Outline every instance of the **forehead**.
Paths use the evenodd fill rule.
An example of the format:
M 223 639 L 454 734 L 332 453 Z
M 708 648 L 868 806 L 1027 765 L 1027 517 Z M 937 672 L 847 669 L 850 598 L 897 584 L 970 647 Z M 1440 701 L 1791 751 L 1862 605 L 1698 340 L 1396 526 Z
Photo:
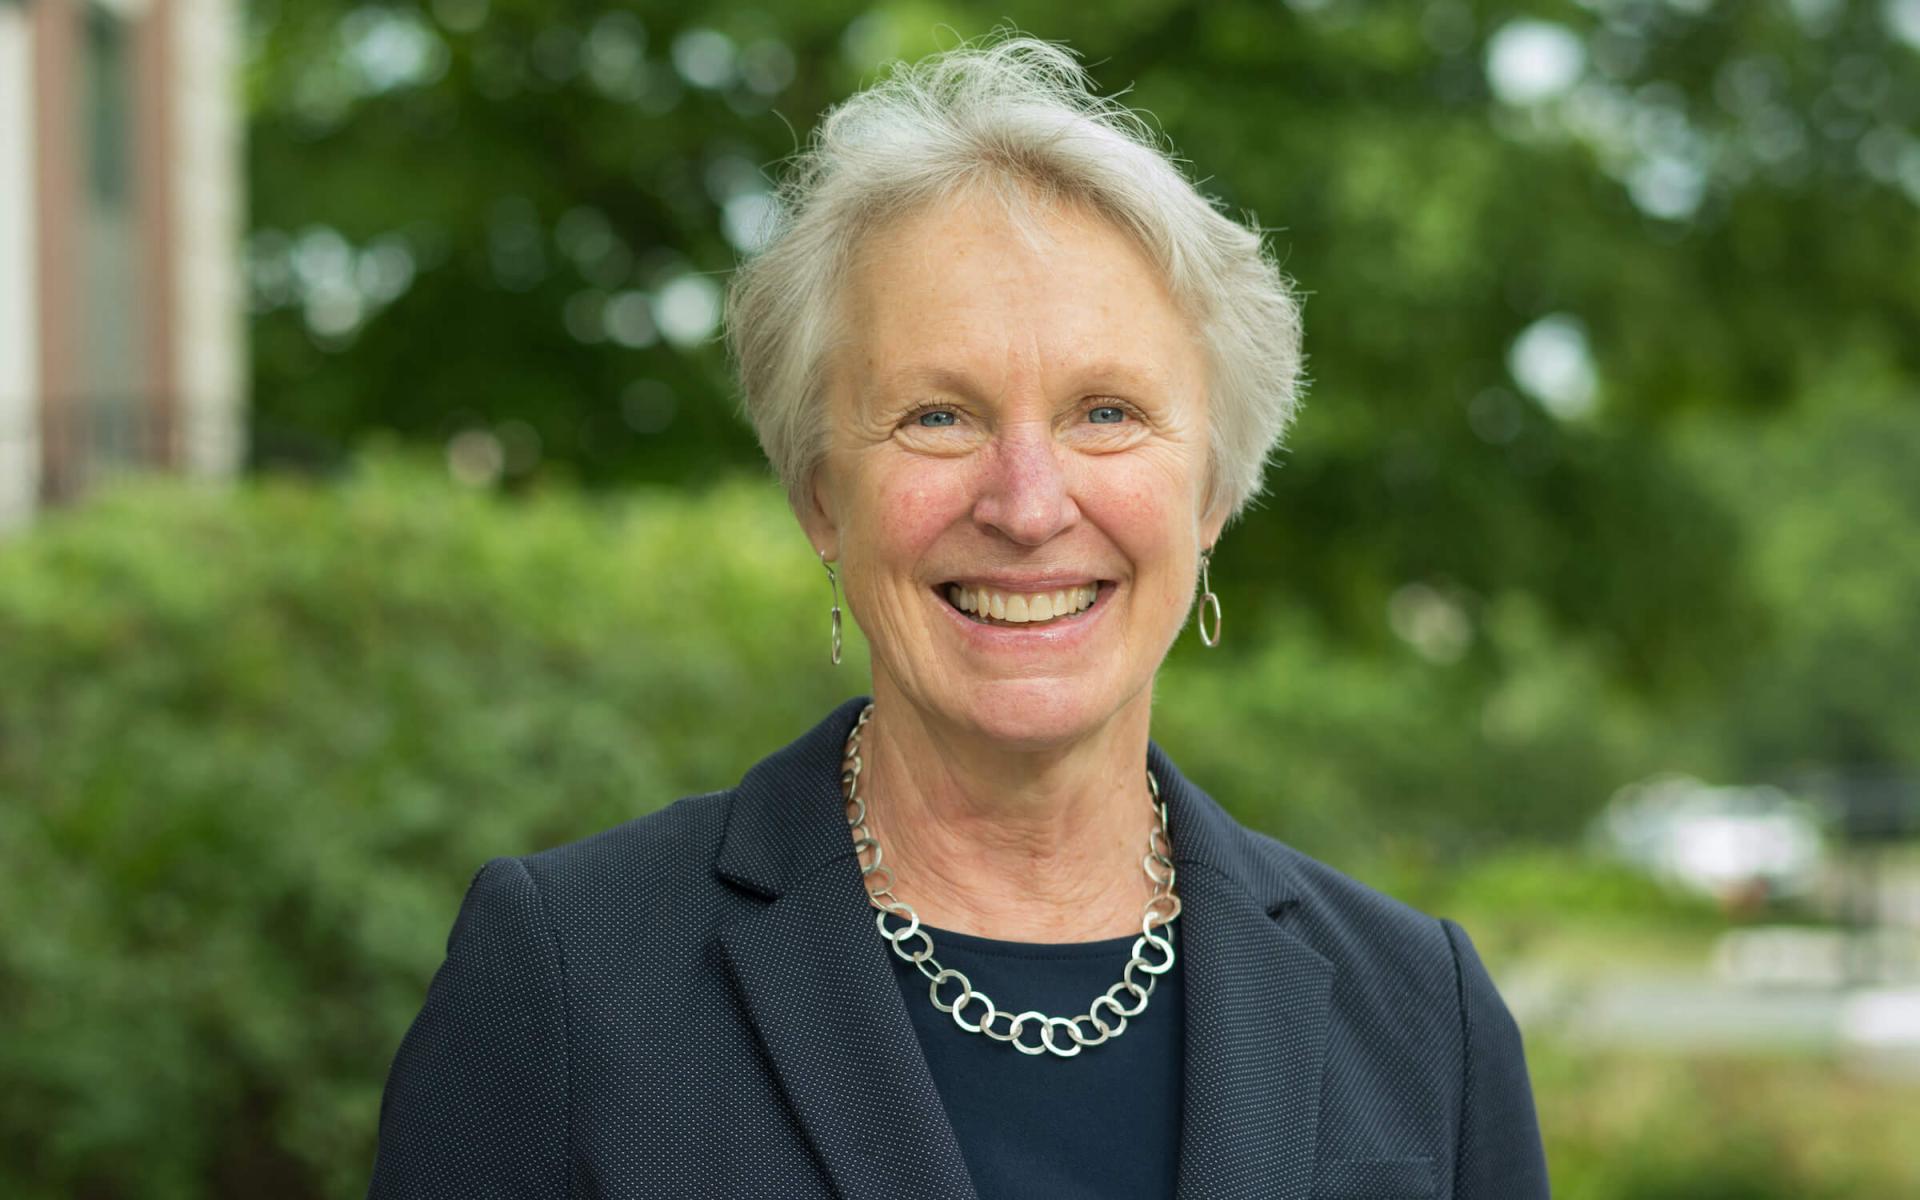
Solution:
M 867 238 L 849 276 L 846 299 L 851 363 L 869 386 L 1003 382 L 1008 372 L 1095 373 L 1169 383 L 1197 369 L 1198 349 L 1191 324 L 1177 306 L 1159 271 L 1130 236 L 1104 217 L 1083 206 L 1037 201 L 1017 218 L 995 195 L 973 194 L 949 199 L 892 222 Z

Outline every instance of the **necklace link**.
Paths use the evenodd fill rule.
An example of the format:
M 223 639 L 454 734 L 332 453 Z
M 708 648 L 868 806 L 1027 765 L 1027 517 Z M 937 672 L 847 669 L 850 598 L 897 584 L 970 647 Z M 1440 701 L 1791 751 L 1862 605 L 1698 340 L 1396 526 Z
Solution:
M 893 869 L 883 864 L 883 850 L 867 826 L 867 802 L 860 794 L 862 732 L 874 713 L 870 702 L 862 711 L 847 738 L 841 776 L 847 818 L 866 893 L 875 913 L 875 926 L 894 954 L 915 967 L 929 982 L 928 997 L 935 1008 L 950 1015 L 961 1030 L 1010 1044 L 1023 1054 L 1069 1058 L 1124 1034 L 1129 1022 L 1144 1013 L 1159 977 L 1169 971 L 1176 961 L 1172 921 L 1181 914 L 1166 806 L 1151 770 L 1146 775 L 1157 823 L 1152 827 L 1142 869 L 1154 887 L 1143 911 L 1140 934 L 1118 981 L 1094 1000 L 1087 1012 L 1070 1018 L 1054 1017 L 1031 1010 L 1014 1015 L 998 1007 L 986 993 L 974 987 L 964 972 L 939 964 L 931 936 L 912 907 L 893 893 Z M 956 983 L 960 991 L 950 1002 L 941 998 L 941 986 Z M 986 1014 L 974 1023 L 965 1016 L 968 1005 L 976 1003 Z M 1038 1043 L 1019 1040 L 1030 1022 L 1038 1028 Z M 1068 1041 L 1062 1045 L 1055 1032 L 1064 1028 Z M 993 1028 L 996 1020 L 1005 1020 L 1005 1031 Z M 888 917 L 905 922 L 889 929 Z M 1082 1033 L 1083 1022 L 1095 1032 Z

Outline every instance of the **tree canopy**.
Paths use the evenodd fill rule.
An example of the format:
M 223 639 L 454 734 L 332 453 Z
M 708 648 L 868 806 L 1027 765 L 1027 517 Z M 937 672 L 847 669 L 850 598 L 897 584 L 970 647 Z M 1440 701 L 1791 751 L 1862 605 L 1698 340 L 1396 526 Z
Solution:
M 1715 491 L 1672 433 L 1679 420 L 1703 417 L 1705 445 L 1758 439 L 1839 391 L 1864 389 L 1910 422 L 1920 329 L 1920 27 L 1913 5 L 1820 0 L 1781 6 L 1638 0 L 1539 4 L 1126 1 L 1022 5 L 1022 30 L 1074 46 L 1103 88 L 1150 112 L 1211 195 L 1261 223 L 1304 295 L 1311 383 L 1304 412 L 1263 503 L 1222 543 L 1214 575 L 1242 631 L 1300 612 L 1346 643 L 1379 649 L 1405 641 L 1487 683 L 1512 668 L 1481 630 L 1516 596 L 1596 657 L 1608 687 L 1712 697 L 1771 634 L 1755 595 L 1738 498 Z M 369 430 L 445 447 L 456 470 L 519 488 L 559 475 L 590 484 L 703 483 L 732 468 L 761 469 L 715 337 L 724 278 L 766 217 L 771 176 L 829 104 L 906 58 L 999 28 L 1002 8 L 958 3 L 665 4 L 462 0 L 380 4 L 263 0 L 252 11 L 256 456 L 261 463 L 336 463 Z

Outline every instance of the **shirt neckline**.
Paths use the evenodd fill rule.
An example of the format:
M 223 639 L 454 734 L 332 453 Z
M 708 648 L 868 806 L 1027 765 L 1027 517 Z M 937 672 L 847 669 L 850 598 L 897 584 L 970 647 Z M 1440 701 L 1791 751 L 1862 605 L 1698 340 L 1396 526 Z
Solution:
M 1086 942 L 1047 943 L 1000 940 L 928 926 L 923 926 L 934 941 L 936 948 L 949 946 L 968 953 L 992 957 L 1023 959 L 1082 959 L 1105 958 L 1129 953 L 1139 934 L 1132 934 Z

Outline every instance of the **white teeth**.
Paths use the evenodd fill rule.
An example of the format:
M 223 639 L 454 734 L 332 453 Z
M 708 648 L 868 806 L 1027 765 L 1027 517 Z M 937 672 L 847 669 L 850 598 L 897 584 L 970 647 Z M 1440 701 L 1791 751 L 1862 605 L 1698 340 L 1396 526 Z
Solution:
M 1047 621 L 1077 613 L 1091 607 L 1097 599 L 1098 584 L 1082 585 L 1046 593 L 1005 593 L 983 589 L 971 589 L 953 583 L 946 594 L 952 604 L 963 611 L 1011 623 L 1034 623 Z

